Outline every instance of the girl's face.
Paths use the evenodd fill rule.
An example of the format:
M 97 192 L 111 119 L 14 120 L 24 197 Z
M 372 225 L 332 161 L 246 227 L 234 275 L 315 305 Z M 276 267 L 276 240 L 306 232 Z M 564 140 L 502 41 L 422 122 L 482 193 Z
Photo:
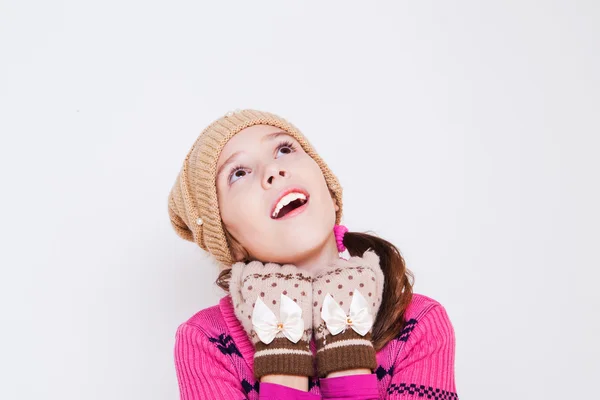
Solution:
M 224 147 L 217 162 L 216 186 L 220 212 L 225 228 L 254 259 L 264 262 L 304 264 L 318 260 L 323 261 L 338 256 L 333 230 L 337 205 L 329 190 L 320 168 L 292 136 L 279 128 L 267 125 L 254 125 L 241 131 L 232 137 Z M 279 200 L 291 190 L 293 194 L 286 198 L 293 201 L 287 206 L 278 209 Z M 233 254 L 238 262 L 243 255 Z

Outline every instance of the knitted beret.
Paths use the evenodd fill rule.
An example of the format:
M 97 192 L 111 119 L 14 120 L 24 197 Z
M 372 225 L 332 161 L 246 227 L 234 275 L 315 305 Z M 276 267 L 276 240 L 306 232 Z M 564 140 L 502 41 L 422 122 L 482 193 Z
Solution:
M 238 110 L 225 114 L 225 115 L 211 123 L 198 137 L 187 154 L 182 166 L 168 197 L 168 211 L 172 227 L 179 236 L 198 245 L 205 251 L 209 252 L 219 263 L 221 268 L 230 267 L 235 261 L 226 237 L 219 210 L 216 186 L 217 161 L 224 146 L 235 134 L 248 127 L 261 124 L 277 127 L 289 133 L 301 146 L 306 153 L 313 158 L 321 169 L 327 184 L 340 209 L 336 212 L 336 224 L 340 223 L 342 215 L 342 188 L 337 179 L 306 138 L 293 124 L 272 113 L 250 109 Z

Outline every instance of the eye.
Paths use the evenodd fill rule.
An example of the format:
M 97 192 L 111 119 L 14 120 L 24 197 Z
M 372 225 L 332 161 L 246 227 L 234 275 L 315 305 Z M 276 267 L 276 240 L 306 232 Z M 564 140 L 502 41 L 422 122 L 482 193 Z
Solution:
M 237 179 L 236 180 L 232 180 L 235 176 L 240 178 L 246 175 L 247 172 L 245 170 L 242 165 L 238 165 L 232 169 L 230 174 L 228 180 L 230 184 L 236 181 Z
M 283 149 L 288 148 L 289 150 L 283 154 L 289 154 L 295 151 L 295 147 L 293 143 L 289 141 L 284 141 L 280 143 L 279 143 L 276 149 L 277 151 L 278 152 Z

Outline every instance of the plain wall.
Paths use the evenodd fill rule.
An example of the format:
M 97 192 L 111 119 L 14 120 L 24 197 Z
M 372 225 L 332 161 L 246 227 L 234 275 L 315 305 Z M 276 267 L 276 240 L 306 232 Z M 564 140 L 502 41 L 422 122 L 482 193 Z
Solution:
M 464 2 L 341 1 L 287 2 L 0 1 L 0 165 L 2 184 L 0 274 L 0 399 L 176 399 L 179 395 L 173 359 L 174 334 L 178 325 L 201 309 L 215 304 L 223 294 L 213 283 L 218 269 L 200 248 L 179 238 L 170 226 L 166 199 L 186 154 L 203 127 L 234 108 L 256 108 L 277 113 L 301 128 L 344 186 L 344 222 L 352 231 L 372 231 L 396 244 L 416 277 L 414 291 L 438 300 L 448 312 L 456 332 L 456 384 L 462 400 L 589 398 L 600 373 L 598 270 L 599 213 L 600 5 L 595 1 L 530 1 Z

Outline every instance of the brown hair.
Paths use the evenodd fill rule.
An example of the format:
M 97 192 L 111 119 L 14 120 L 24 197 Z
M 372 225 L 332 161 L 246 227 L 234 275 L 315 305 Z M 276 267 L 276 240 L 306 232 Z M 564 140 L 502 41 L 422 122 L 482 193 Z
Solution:
M 391 243 L 379 237 L 365 233 L 357 232 L 347 232 L 343 238 L 343 243 L 351 256 L 362 256 L 366 250 L 373 249 L 380 259 L 380 265 L 385 278 L 382 300 L 372 331 L 372 340 L 375 350 L 378 351 L 401 332 L 405 325 L 405 312 L 412 300 L 414 280 L 414 274 L 406 267 L 405 262 L 399 250 Z M 231 276 L 231 268 L 221 271 L 215 283 L 224 291 L 229 292 L 229 280 Z M 225 230 L 231 247 L 238 248 L 241 254 L 247 254 L 243 248 Z M 251 261 L 246 257 L 245 261 Z

